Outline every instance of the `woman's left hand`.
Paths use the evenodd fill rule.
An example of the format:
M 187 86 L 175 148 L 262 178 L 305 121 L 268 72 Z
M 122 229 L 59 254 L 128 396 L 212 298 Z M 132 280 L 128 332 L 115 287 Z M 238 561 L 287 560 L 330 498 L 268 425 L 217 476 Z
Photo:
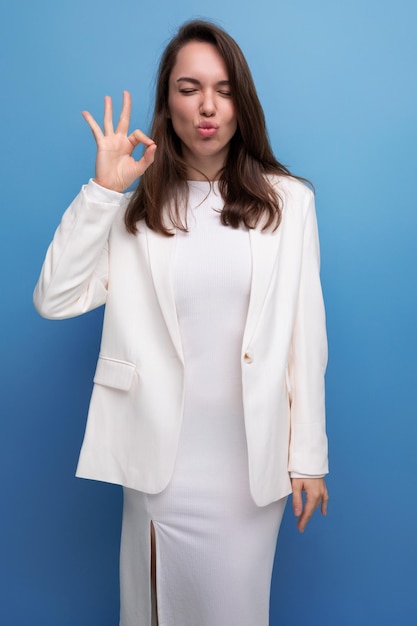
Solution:
M 307 524 L 315 510 L 321 505 L 321 514 L 327 515 L 328 492 L 324 478 L 291 478 L 292 488 L 292 505 L 295 516 L 298 517 L 297 526 L 300 532 L 304 531 Z M 305 503 L 303 503 L 303 492 L 305 492 Z

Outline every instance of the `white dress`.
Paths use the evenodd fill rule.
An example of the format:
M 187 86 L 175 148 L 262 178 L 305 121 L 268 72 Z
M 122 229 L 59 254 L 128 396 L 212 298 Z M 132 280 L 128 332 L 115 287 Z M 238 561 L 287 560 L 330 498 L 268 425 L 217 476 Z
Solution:
M 250 242 L 247 229 L 226 227 L 221 224 L 219 212 L 223 205 L 217 183 L 191 181 L 189 185 L 188 233 L 177 231 L 173 281 L 185 362 L 186 385 L 185 406 L 179 449 L 172 481 L 161 494 L 151 495 L 125 488 L 121 554 L 121 626 L 149 626 L 156 623 L 150 587 L 150 524 L 155 527 L 157 596 L 159 626 L 267 626 L 269 622 L 269 598 L 272 567 L 277 536 L 286 498 L 262 508 L 255 505 L 249 491 L 248 462 L 243 413 L 241 373 L 241 347 L 250 294 L 251 266 Z

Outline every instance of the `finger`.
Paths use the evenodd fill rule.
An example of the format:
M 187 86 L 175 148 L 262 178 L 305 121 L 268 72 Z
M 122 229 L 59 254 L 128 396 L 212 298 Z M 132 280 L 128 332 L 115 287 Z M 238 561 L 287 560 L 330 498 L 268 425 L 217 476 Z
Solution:
M 139 129 L 137 129 L 131 133 L 128 137 L 129 142 L 130 141 L 134 148 L 138 146 L 140 144 L 147 146 L 155 145 L 155 142 Z
M 127 134 L 129 127 L 131 111 L 131 99 L 129 91 L 123 91 L 123 103 L 121 112 L 116 130 L 116 132 L 120 133 Z
M 101 129 L 99 125 L 88 111 L 82 111 L 82 115 L 89 126 L 92 132 L 97 143 L 103 136 L 102 130 Z
M 299 522 L 299 528 L 300 532 L 303 532 L 314 512 L 322 501 L 322 494 L 315 491 L 309 491 L 307 487 L 306 492 L 306 500 L 303 513 Z
M 103 126 L 105 135 L 114 134 L 112 115 L 113 117 L 112 106 L 112 100 L 110 96 L 105 96 L 104 101 L 104 122 Z
M 297 526 L 300 532 L 304 532 L 307 525 L 312 516 L 317 505 L 314 504 L 306 498 L 306 502 L 301 516 L 300 516 L 298 521 Z
M 327 510 L 328 502 L 329 498 L 327 490 L 326 490 L 324 494 L 322 499 L 321 510 L 322 515 L 326 516 L 327 514 Z
M 302 491 L 301 484 L 299 487 L 295 481 L 293 482 L 292 503 L 293 509 L 295 517 L 299 517 L 302 513 L 303 507 L 302 495 Z

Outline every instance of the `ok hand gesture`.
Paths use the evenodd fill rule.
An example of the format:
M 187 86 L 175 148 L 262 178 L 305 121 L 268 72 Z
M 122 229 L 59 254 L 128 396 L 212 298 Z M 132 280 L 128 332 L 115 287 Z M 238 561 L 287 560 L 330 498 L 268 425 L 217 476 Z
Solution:
M 104 187 L 121 193 L 130 186 L 136 179 L 142 175 L 153 162 L 156 149 L 156 144 L 141 131 L 137 129 L 128 135 L 131 109 L 131 98 L 129 92 L 124 91 L 122 109 L 116 130 L 114 132 L 113 123 L 112 99 L 107 95 L 104 99 L 104 117 L 103 132 L 99 125 L 88 111 L 83 111 L 82 115 L 92 130 L 97 146 L 95 177 L 95 182 Z M 132 155 L 134 150 L 140 143 L 147 147 L 142 157 L 137 162 Z

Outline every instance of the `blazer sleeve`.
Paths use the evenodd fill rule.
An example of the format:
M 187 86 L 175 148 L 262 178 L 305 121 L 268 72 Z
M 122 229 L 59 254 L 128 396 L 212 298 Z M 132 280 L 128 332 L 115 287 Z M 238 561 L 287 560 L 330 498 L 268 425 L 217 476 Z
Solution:
M 320 277 L 320 257 L 318 231 L 313 195 L 309 190 L 304 222 L 302 257 L 298 299 L 288 367 L 291 423 L 291 429 L 289 453 L 289 471 L 291 476 L 322 476 L 328 472 L 327 438 L 325 428 L 325 383 L 324 379 L 327 362 L 327 343 L 325 314 Z
M 105 189 L 90 181 L 81 190 L 64 214 L 48 249 L 33 297 L 35 307 L 42 316 L 51 319 L 62 319 L 80 315 L 105 303 L 107 295 L 108 269 L 108 238 L 115 216 L 126 203 L 126 197 L 122 194 Z

